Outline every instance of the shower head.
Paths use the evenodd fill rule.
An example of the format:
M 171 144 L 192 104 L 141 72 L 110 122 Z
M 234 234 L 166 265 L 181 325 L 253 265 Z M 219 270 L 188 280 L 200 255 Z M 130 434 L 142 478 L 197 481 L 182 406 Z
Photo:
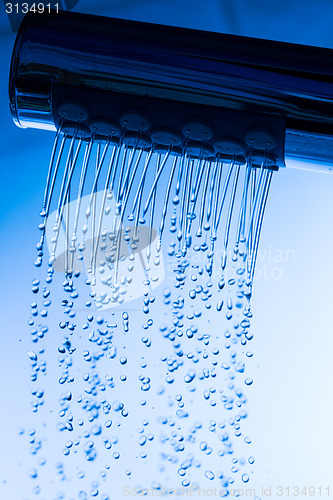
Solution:
M 9 88 L 11 112 L 18 126 L 58 130 L 60 126 L 70 134 L 78 126 L 78 134 L 85 138 L 93 134 L 102 141 L 106 136 L 117 142 L 123 130 L 126 142 L 131 143 L 139 131 L 142 145 L 154 142 L 177 152 L 185 143 L 195 156 L 200 151 L 208 156 L 238 156 L 239 160 L 251 154 L 252 164 L 261 163 L 264 152 L 271 169 L 293 164 L 292 160 L 315 163 L 318 169 L 328 171 L 333 169 L 333 77 L 330 50 L 325 49 L 159 25 L 66 12 L 53 12 L 40 15 L 28 14 L 24 19 L 17 36 L 12 59 Z
M 12 59 L 9 88 L 11 112 L 17 125 L 57 131 L 48 171 L 41 213 L 43 221 L 36 265 L 41 265 L 45 236 L 49 244 L 51 266 L 62 261 L 66 276 L 73 276 L 79 260 L 86 255 L 87 270 L 93 284 L 102 283 L 100 304 L 118 303 L 124 282 L 137 291 L 143 275 L 134 280 L 132 263 L 136 255 L 146 248 L 146 261 L 140 261 L 152 284 L 161 273 L 162 236 L 168 219 L 171 238 L 168 256 L 184 259 L 188 252 L 202 252 L 209 280 L 217 272 L 219 290 L 224 287 L 227 261 L 239 263 L 240 286 L 246 285 L 245 295 L 250 299 L 264 213 L 274 170 L 302 161 L 325 171 L 333 170 L 333 79 L 329 50 L 137 22 L 72 13 L 52 11 L 41 15 L 28 14 L 24 19 L 17 36 Z M 179 261 L 179 286 L 182 286 L 186 265 Z M 55 199 L 57 207 L 53 213 L 51 208 Z M 80 227 L 82 241 L 77 240 Z M 220 237 L 224 225 L 224 238 Z M 216 270 L 217 259 L 221 266 Z

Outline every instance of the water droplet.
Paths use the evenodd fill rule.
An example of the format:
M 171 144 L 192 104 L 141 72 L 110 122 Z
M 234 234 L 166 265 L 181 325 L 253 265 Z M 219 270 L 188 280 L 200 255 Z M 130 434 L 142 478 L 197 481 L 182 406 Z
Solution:
M 213 472 L 209 470 L 208 470 L 206 471 L 205 472 L 205 476 L 208 478 L 206 479 L 212 480 L 216 477 L 215 476 Z
M 38 475 L 37 469 L 33 468 L 29 470 L 29 476 L 34 479 L 35 479 L 39 476 Z
M 97 453 L 95 449 L 94 448 L 90 448 L 85 452 L 86 454 L 86 460 L 89 461 L 94 461 L 96 459 Z
M 185 375 L 184 379 L 185 383 L 189 383 L 193 381 L 195 377 L 196 374 L 195 374 L 194 370 L 190 370 L 187 375 Z
M 173 376 L 169 374 L 170 375 L 167 375 L 165 379 L 168 384 L 172 384 L 174 382 L 174 378 Z
M 28 350 L 28 355 L 30 359 L 30 360 L 35 361 L 37 361 L 37 354 L 34 352 L 30 350 L 29 352 Z
M 141 436 L 139 440 L 139 445 L 141 446 L 145 445 L 145 444 L 147 440 L 147 438 L 145 436 Z
M 94 435 L 100 435 L 102 431 L 102 429 L 100 425 L 94 425 L 91 430 L 91 433 Z

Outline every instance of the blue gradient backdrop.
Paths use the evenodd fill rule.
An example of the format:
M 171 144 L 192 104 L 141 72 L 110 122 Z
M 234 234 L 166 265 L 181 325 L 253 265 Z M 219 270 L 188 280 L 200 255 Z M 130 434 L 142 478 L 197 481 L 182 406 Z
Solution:
M 287 169 L 277 173 L 273 181 L 263 228 L 258 265 L 258 274 L 253 301 L 254 318 L 252 327 L 254 335 L 252 349 L 255 353 L 254 384 L 249 394 L 250 425 L 256 464 L 255 485 L 275 488 L 277 484 L 307 486 L 331 486 L 333 496 L 332 463 L 333 437 L 332 419 L 333 409 L 332 383 L 333 323 L 332 315 L 333 241 L 332 221 L 333 211 L 333 175 Z M 26 442 L 17 433 L 19 426 L 32 427 L 33 419 L 29 407 L 30 400 L 28 381 L 30 368 L 26 352 L 29 345 L 29 330 L 27 324 L 31 299 L 31 281 L 34 276 L 35 247 L 38 237 L 39 212 L 53 137 L 49 132 L 18 129 L 11 120 L 8 106 L 7 85 L 11 53 L 15 37 L 1 4 L 0 43 L 0 135 L 1 167 L 0 197 L 1 333 L 1 408 L 0 499 L 19 500 L 32 497 L 27 471 L 29 460 Z M 332 21 L 333 17 L 332 2 L 238 0 L 230 1 L 207 0 L 200 2 L 196 0 L 96 1 L 80 0 L 74 10 L 84 12 L 268 38 L 333 47 Z M 278 254 L 285 261 L 277 263 Z

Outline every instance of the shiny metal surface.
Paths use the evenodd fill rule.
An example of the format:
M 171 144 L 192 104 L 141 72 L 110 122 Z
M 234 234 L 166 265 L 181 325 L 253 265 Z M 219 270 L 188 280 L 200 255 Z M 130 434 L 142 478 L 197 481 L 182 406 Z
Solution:
M 315 160 L 324 154 L 326 162 L 331 160 L 331 154 L 323 153 L 322 148 L 316 152 L 315 134 L 327 134 L 333 126 L 333 88 L 332 51 L 327 49 L 164 26 L 67 12 L 61 12 L 36 16 L 28 14 L 21 25 L 14 48 L 9 87 L 11 112 L 17 124 L 23 127 L 55 129 L 52 104 L 52 88 L 58 84 L 147 96 L 218 107 L 230 108 L 286 118 L 286 128 L 299 132 L 287 134 L 286 147 L 286 157 L 307 150 Z M 308 148 L 301 149 L 300 136 L 307 134 Z
M 333 135 L 323 134 L 319 134 L 301 131 L 287 129 L 285 133 L 285 163 L 287 167 L 296 168 L 304 170 L 313 170 L 328 173 L 333 173 Z

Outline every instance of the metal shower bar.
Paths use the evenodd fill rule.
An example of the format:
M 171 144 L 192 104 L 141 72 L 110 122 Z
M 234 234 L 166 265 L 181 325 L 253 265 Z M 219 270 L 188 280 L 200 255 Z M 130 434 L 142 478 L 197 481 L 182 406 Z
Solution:
M 333 87 L 332 50 L 314 47 L 131 21 L 61 11 L 40 15 L 28 14 L 23 21 L 16 40 L 11 66 L 9 90 L 11 112 L 18 126 L 56 130 L 59 124 L 54 102 L 55 97 L 69 89 L 75 92 L 87 90 L 119 96 L 165 100 L 171 103 L 170 114 L 180 105 L 207 108 L 207 119 L 212 108 L 233 111 L 257 114 L 267 121 L 283 118 L 285 126 L 285 160 L 298 159 L 321 164 L 324 171 L 333 168 Z

